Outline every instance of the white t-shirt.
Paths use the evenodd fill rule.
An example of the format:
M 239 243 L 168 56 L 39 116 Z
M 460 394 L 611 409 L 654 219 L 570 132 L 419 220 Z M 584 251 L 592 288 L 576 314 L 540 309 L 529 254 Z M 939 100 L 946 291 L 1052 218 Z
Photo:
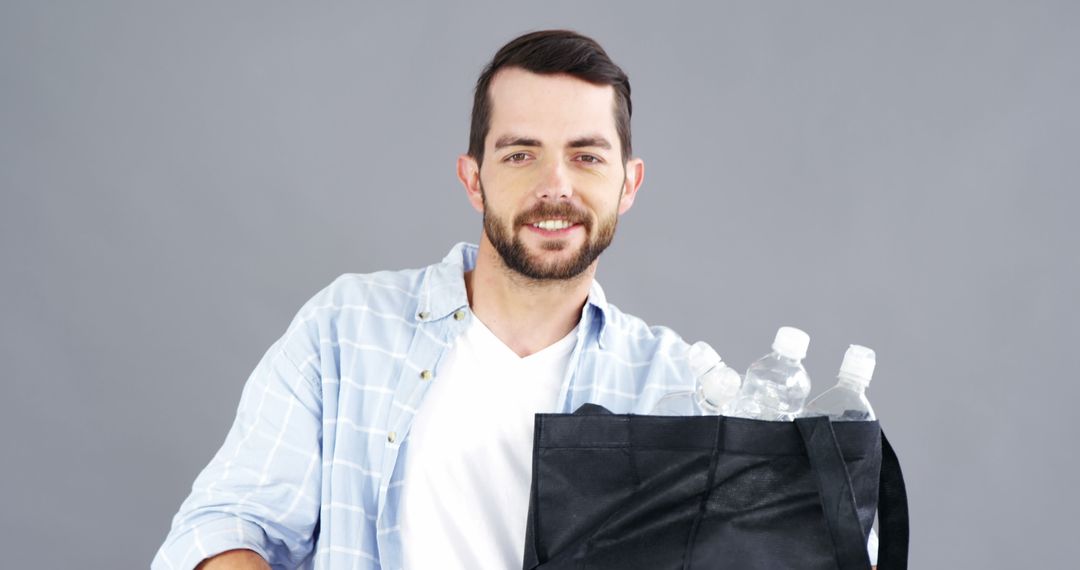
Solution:
M 470 326 L 457 339 L 436 370 L 435 378 L 412 423 L 404 456 L 406 478 L 401 489 L 401 531 L 405 570 L 452 569 L 520 568 L 522 563 L 531 479 L 534 414 L 554 412 L 576 337 L 577 329 L 552 345 L 522 359 L 501 341 L 474 315 Z

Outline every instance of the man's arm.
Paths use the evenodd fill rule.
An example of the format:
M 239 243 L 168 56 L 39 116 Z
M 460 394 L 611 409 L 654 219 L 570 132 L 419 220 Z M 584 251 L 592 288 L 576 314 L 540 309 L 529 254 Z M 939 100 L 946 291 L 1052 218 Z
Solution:
M 195 570 L 270 570 L 270 566 L 263 558 L 253 551 L 244 549 L 238 549 L 225 552 L 208 559 L 197 566 Z
M 152 564 L 153 569 L 189 569 L 218 554 L 239 549 L 249 552 L 223 557 L 221 562 L 257 558 L 265 563 L 294 567 L 310 555 L 314 542 L 313 532 L 319 516 L 321 476 L 321 391 L 310 366 L 306 375 L 299 369 L 290 349 L 304 361 L 316 350 L 303 330 L 293 334 L 287 333 L 267 351 L 245 384 L 236 418 L 221 448 L 195 481 L 191 492 L 172 521 L 172 527 Z

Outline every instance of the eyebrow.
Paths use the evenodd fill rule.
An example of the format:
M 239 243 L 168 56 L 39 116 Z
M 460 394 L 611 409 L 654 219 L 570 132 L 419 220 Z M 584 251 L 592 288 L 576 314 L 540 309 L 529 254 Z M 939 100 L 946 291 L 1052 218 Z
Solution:
M 497 150 L 506 147 L 512 146 L 541 147 L 542 145 L 539 140 L 530 138 L 513 135 L 506 135 L 496 139 L 494 147 Z M 570 141 L 567 145 L 568 148 L 576 148 L 595 147 L 609 150 L 613 147 L 605 137 L 593 135 L 576 138 Z
M 567 146 L 571 148 L 596 147 L 610 150 L 612 147 L 611 143 L 605 138 L 601 136 L 587 136 L 572 140 Z
M 521 137 L 513 135 L 505 135 L 496 140 L 494 148 L 497 150 L 509 146 L 515 146 L 538 147 L 542 146 L 538 140 L 525 137 Z

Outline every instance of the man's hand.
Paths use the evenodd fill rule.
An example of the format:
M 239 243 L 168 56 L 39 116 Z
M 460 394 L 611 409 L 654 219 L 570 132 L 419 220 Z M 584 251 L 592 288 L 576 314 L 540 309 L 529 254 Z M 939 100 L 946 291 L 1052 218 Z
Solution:
M 196 568 L 196 570 L 270 570 L 268 563 L 259 555 L 252 550 L 242 549 L 237 549 L 224 552 L 203 561 Z

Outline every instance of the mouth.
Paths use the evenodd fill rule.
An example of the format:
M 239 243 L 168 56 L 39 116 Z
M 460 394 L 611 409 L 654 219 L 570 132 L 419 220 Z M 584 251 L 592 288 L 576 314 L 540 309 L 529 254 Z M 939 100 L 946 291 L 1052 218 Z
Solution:
M 525 226 L 542 235 L 551 236 L 560 236 L 565 235 L 577 228 L 581 226 L 581 224 L 562 219 L 547 219 L 534 222 Z

